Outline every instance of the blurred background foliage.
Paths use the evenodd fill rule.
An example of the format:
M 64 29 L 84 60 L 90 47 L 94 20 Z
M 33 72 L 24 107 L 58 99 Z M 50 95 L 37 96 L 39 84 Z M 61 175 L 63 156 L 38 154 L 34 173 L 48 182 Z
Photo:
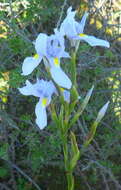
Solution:
M 78 10 L 77 19 L 80 19 L 85 11 L 89 11 L 90 15 L 87 21 L 85 29 L 86 34 L 94 35 L 100 38 L 108 40 L 112 46 L 108 49 L 99 47 L 91 47 L 84 43 L 80 43 L 77 59 L 78 85 L 78 90 L 82 101 L 88 89 L 94 84 L 95 88 L 92 98 L 86 110 L 72 130 L 75 132 L 80 149 L 82 143 L 85 138 L 91 123 L 95 119 L 97 112 L 107 100 L 110 100 L 110 106 L 104 119 L 98 128 L 97 133 L 93 142 L 81 158 L 75 171 L 76 185 L 75 189 L 88 190 L 121 190 L 121 97 L 121 15 L 121 0 L 63 0 L 59 1 L 55 0 L 1 0 L 0 3 L 0 189 L 10 190 L 57 190 L 66 188 L 65 176 L 63 168 L 63 156 L 61 146 L 61 142 L 57 128 L 51 120 L 49 115 L 49 126 L 42 131 L 35 126 L 34 117 L 35 119 L 34 109 L 37 99 L 30 97 L 24 97 L 18 92 L 17 88 L 24 84 L 26 79 L 31 79 L 33 82 L 37 76 L 45 77 L 47 74 L 44 72 L 42 64 L 30 76 L 25 77 L 21 76 L 21 68 L 23 60 L 27 56 L 34 55 L 35 51 L 32 43 L 40 32 L 44 32 L 48 34 L 53 33 L 53 28 L 59 26 L 66 13 L 67 8 L 71 5 Z M 65 64 L 65 68 L 68 72 L 69 64 Z

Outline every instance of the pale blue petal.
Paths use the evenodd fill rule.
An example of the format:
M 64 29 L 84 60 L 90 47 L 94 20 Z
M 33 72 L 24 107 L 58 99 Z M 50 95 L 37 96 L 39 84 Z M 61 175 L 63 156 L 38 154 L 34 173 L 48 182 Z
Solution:
M 70 101 L 70 92 L 69 91 L 64 89 L 63 94 L 64 100 L 69 103 Z
M 40 33 L 37 38 L 35 42 L 35 48 L 38 54 L 41 55 L 46 56 L 47 52 L 46 53 L 47 49 L 47 40 L 48 36 L 46 34 L 42 33 Z
M 72 11 L 72 6 L 70 6 L 67 10 L 67 17 L 70 17 L 74 18 L 77 11 Z
M 60 32 L 64 33 L 64 35 L 65 35 L 69 38 L 71 38 L 75 36 L 76 35 L 77 35 L 75 22 L 76 21 L 72 18 L 69 17 L 65 19 L 61 25 L 60 30 Z
M 64 38 L 63 33 L 60 32 L 60 29 L 59 31 L 56 27 L 54 30 L 55 36 L 60 42 L 61 40 L 61 45 L 64 46 Z
M 41 101 L 39 101 L 36 106 L 35 109 L 36 119 L 36 123 L 41 130 L 45 127 L 47 126 L 47 117 L 46 108 L 42 106 L 42 105 Z
M 71 81 L 68 77 L 63 71 L 60 67 L 57 67 L 53 66 L 50 70 L 51 75 L 54 81 L 61 87 L 65 88 L 70 89 L 72 85 Z
M 36 83 L 31 86 L 33 86 L 32 95 L 36 96 L 37 97 L 41 97 L 39 98 L 44 97 L 48 98 L 48 105 L 50 103 L 52 94 L 55 93 L 56 93 L 56 89 L 52 81 L 46 81 L 42 80 L 44 79 L 40 80 L 38 78 Z
M 52 81 L 49 81 L 48 84 L 48 93 L 50 97 L 51 97 L 53 93 L 57 94 L 57 90 L 55 86 Z M 50 99 L 49 103 L 51 101 Z
M 67 10 L 67 14 L 69 14 L 72 10 L 72 6 L 70 6 Z
M 69 53 L 64 51 L 61 56 L 61 57 L 66 58 L 70 58 L 70 57 Z
M 42 98 L 43 97 L 48 98 L 48 102 L 47 106 L 50 103 L 52 94 L 54 93 L 57 94 L 57 92 L 56 88 L 53 83 L 52 81 L 44 81 L 42 78 L 41 80 L 37 79 L 37 82 L 35 84 L 31 84 L 27 79 L 26 84 L 27 85 L 21 88 L 18 88 L 18 89 L 20 92 L 21 93 L 24 95 L 33 95 L 33 96 Z
M 87 16 L 88 18 L 88 13 L 86 11 L 82 18 L 80 24 L 79 22 L 80 28 L 80 32 L 78 33 L 83 33 L 85 24 L 86 22 Z
M 87 17 L 88 17 L 88 13 L 86 11 L 82 18 L 80 22 L 76 22 L 75 20 L 75 25 L 77 33 L 78 34 L 82 34 L 84 31 L 84 29 Z
M 21 88 L 18 88 L 18 90 L 19 90 L 21 94 L 26 95 L 32 95 L 32 85 L 27 79 L 26 84 L 27 85 Z
M 63 23 L 62 23 L 60 27 L 60 32 L 64 37 L 66 35 Z
M 60 43 L 61 51 L 58 51 L 56 55 L 56 57 L 61 58 L 62 57 L 69 58 L 70 57 L 69 52 L 68 54 L 65 50 L 65 43 L 64 45 L 65 41 L 63 36 L 64 35 L 60 33 L 62 32 L 59 32 L 56 28 L 54 30 L 56 39 L 55 37 L 55 39 Z
M 54 28 L 54 33 L 57 34 L 59 32 L 57 28 Z
M 47 57 L 60 57 L 62 54 L 65 48 L 64 43 L 64 38 L 60 32 L 56 32 L 56 34 L 49 36 L 47 42 Z
M 64 35 L 65 35 L 70 38 L 71 38 L 76 35 L 77 35 L 75 22 L 76 22 L 74 18 L 76 13 L 76 11 L 72 11 L 72 7 L 69 7 L 67 11 L 67 15 L 63 22 L 62 23 L 60 27 L 60 32 Z
M 34 69 L 38 66 L 42 59 L 42 57 L 40 57 L 37 59 L 36 59 L 33 57 L 29 57 L 25 58 L 25 59 L 22 66 L 22 75 L 28 75 L 32 73 Z
M 81 41 L 82 40 L 86 41 L 89 45 L 94 46 L 101 46 L 109 48 L 110 46 L 109 42 L 105 40 L 99 39 L 93 36 L 89 36 L 87 35 L 85 36 L 79 37 Z

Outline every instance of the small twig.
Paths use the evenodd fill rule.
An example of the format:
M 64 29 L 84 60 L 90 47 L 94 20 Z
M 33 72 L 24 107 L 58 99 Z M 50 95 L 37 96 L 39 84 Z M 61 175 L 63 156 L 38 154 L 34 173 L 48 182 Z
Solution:
M 13 168 L 12 168 L 10 164 L 10 170 L 11 176 L 12 186 L 13 190 L 17 190 L 17 187 L 15 177 Z M 9 137 L 8 132 L 6 127 L 7 127 L 5 123 L 3 121 L 3 126 L 2 124 L 3 128 L 5 137 L 5 143 L 9 144 Z M 9 161 L 11 159 L 12 151 L 10 152 L 9 148 L 7 148 L 7 153 Z
M 7 19 L 3 18 L 2 19 L 14 32 L 20 36 L 27 42 L 31 43 L 32 45 L 32 41 L 26 36 L 25 37 L 25 33 L 24 35 L 18 28 L 13 27 L 13 26 Z
M 114 183 L 119 189 L 120 190 L 121 190 L 121 186 L 117 180 L 115 178 L 113 174 L 110 169 L 107 168 L 102 165 L 98 162 L 96 161 L 91 161 L 94 163 L 100 168 L 102 168 L 110 177 Z
M 22 175 L 30 182 L 37 188 L 35 189 L 42 190 L 33 179 L 24 172 L 16 165 L 12 163 L 11 164 L 13 168 L 14 168 Z
M 57 30 L 59 28 L 62 18 L 64 11 L 64 9 L 67 3 L 67 0 L 64 0 L 64 2 L 62 6 L 60 16 L 58 20 L 57 25 L 56 24 Z
M 106 190 L 110 190 L 109 187 L 108 183 L 105 176 L 103 172 L 101 170 L 101 174 L 105 185 Z
M 11 190 L 9 187 L 2 183 L 0 183 L 0 189 L 3 190 Z
M 4 160 L 6 162 L 13 168 L 15 169 L 31 183 L 36 187 L 37 190 L 43 190 L 37 184 L 31 177 L 27 175 L 25 172 L 20 169 L 17 165 L 7 160 Z M 2 159 L 3 160 L 3 159 Z

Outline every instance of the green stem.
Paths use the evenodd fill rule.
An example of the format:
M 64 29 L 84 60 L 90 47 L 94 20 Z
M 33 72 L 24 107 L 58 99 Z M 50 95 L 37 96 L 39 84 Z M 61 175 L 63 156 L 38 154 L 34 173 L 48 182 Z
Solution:
M 71 76 L 73 85 L 76 86 L 77 85 L 76 82 L 76 74 L 77 76 L 76 69 L 76 54 L 74 50 L 73 51 L 71 54 Z
M 69 135 L 68 131 L 69 127 L 68 128 L 69 120 L 69 105 L 67 104 L 65 104 L 61 106 L 60 114 L 59 115 L 58 119 L 58 123 L 60 131 L 60 133 L 62 141 L 63 150 L 64 156 L 64 162 L 66 175 L 68 187 L 67 186 L 67 190 L 74 190 L 74 181 L 73 172 L 73 168 L 71 164 L 71 161 L 70 156 L 72 156 L 68 153 L 70 152 L 68 148 L 68 135 Z M 57 115 L 56 113 L 54 116 Z
M 63 147 L 64 159 L 65 169 L 67 172 L 68 168 L 68 151 L 67 140 L 67 136 L 64 136 L 62 140 L 63 142 Z
M 74 190 L 74 179 L 72 171 L 70 169 L 69 163 L 70 165 L 68 154 L 68 147 L 67 140 L 67 136 L 64 136 L 62 140 L 63 140 L 63 145 L 64 159 L 65 168 L 67 180 L 68 186 L 68 190 Z
M 74 177 L 72 173 L 73 172 L 69 172 L 68 174 L 67 172 L 67 176 L 68 186 L 68 190 L 74 190 Z

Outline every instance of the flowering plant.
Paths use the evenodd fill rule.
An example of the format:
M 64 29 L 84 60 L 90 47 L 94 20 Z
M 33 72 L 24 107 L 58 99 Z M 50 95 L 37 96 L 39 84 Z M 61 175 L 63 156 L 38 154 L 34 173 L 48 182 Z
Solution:
M 74 133 L 69 130 L 76 122 L 80 116 L 83 112 L 85 108 L 88 103 L 93 91 L 94 86 L 90 89 L 82 103 L 79 107 L 75 114 L 73 110 L 79 101 L 80 98 L 78 94 L 78 85 L 76 79 L 76 53 L 78 49 L 80 41 L 84 41 L 93 46 L 102 46 L 107 48 L 110 46 L 108 41 L 103 40 L 95 37 L 84 34 L 84 28 L 88 14 L 86 12 L 79 23 L 75 19 L 76 11 L 72 11 L 72 6 L 67 11 L 67 15 L 61 25 L 59 29 L 54 29 L 54 34 L 49 36 L 43 33 L 40 33 L 34 43 L 36 54 L 32 57 L 27 57 L 24 61 L 22 67 L 22 75 L 27 75 L 31 74 L 36 67 L 43 61 L 47 73 L 50 78 L 49 81 L 42 79 L 37 79 L 37 83 L 33 84 L 27 80 L 24 87 L 19 88 L 20 93 L 27 96 L 32 95 L 38 97 L 39 101 L 35 107 L 36 123 L 41 130 L 47 126 L 47 115 L 46 111 L 47 107 L 51 104 L 51 115 L 53 120 L 58 127 L 58 130 L 60 130 L 61 137 L 63 144 L 64 161 L 67 178 L 68 186 L 68 190 L 74 190 L 74 181 L 73 172 L 78 160 L 83 152 L 83 149 L 87 147 L 91 142 L 94 137 L 97 127 L 99 123 L 105 114 L 109 103 L 108 101 L 99 112 L 96 119 L 93 124 L 87 137 L 82 146 L 82 150 L 79 149 L 76 140 Z M 61 67 L 61 58 L 66 58 L 71 59 L 70 68 L 70 77 L 65 73 Z M 57 112 L 55 106 L 52 102 L 52 97 L 54 93 L 57 97 L 58 101 L 60 105 L 60 113 Z M 65 36 L 70 42 L 71 46 L 73 50 L 70 54 L 65 51 Z M 68 137 L 70 137 L 71 143 L 71 150 L 68 146 Z

